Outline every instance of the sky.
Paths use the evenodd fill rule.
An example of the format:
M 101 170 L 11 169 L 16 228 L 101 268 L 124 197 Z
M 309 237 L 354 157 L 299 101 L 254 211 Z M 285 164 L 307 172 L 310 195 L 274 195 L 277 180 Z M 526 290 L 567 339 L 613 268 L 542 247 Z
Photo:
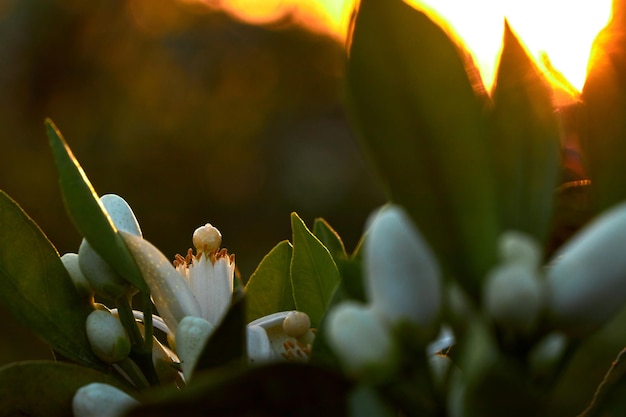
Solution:
M 541 54 L 545 52 L 554 68 L 561 73 L 579 91 L 583 86 L 592 42 L 597 34 L 609 21 L 612 0 L 408 0 L 410 4 L 423 8 L 446 20 L 473 54 L 488 88 L 492 85 L 500 51 L 505 17 L 535 59 L 539 62 Z M 355 0 L 208 0 L 219 5 L 243 20 L 254 23 L 270 23 L 286 12 L 291 12 L 304 24 L 315 30 L 331 34 L 343 40 Z

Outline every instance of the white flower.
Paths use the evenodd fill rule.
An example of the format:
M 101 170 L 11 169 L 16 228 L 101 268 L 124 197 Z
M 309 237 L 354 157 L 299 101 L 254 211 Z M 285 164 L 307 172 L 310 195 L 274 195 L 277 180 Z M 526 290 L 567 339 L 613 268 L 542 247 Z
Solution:
M 383 318 L 391 323 L 396 323 L 401 320 L 407 320 L 419 326 L 429 333 L 438 328 L 438 317 L 442 302 L 442 291 L 439 267 L 430 249 L 404 211 L 399 206 L 385 206 L 370 218 L 371 227 L 364 244 L 364 271 L 367 296 L 373 308 L 378 311 Z
M 285 311 L 271 314 L 253 321 L 247 326 L 247 350 L 249 361 L 253 363 L 260 363 L 285 360 L 294 361 L 307 361 L 310 356 L 315 335 L 310 328 L 310 319 L 305 313 L 297 311 Z
M 394 362 L 394 347 L 390 329 L 375 310 L 368 306 L 353 302 L 347 301 L 341 303 L 330 311 L 326 320 L 326 325 L 328 341 L 333 350 L 337 355 L 348 372 L 358 374 L 367 369 L 383 369 Z
M 117 417 L 123 415 L 132 408 L 140 403 L 124 392 L 110 385 L 101 383 L 91 383 L 79 389 L 74 396 L 72 402 L 73 415 L 76 417 Z
M 186 316 L 190 316 L 203 318 L 215 327 L 219 324 L 231 303 L 235 267 L 234 255 L 229 255 L 225 249 L 218 250 L 221 239 L 214 239 L 220 232 L 208 223 L 194 232 L 194 242 L 197 252 L 195 256 L 190 249 L 186 257 L 177 255 L 174 267 L 165 256 L 153 245 L 140 237 L 121 231 L 121 235 L 134 258 L 151 292 L 156 308 L 171 332 L 175 333 L 179 322 Z
M 545 286 L 539 275 L 539 267 L 541 256 L 541 251 L 538 244 L 529 236 L 522 233 L 510 231 L 503 233 L 499 240 L 500 263 L 490 271 L 486 279 L 483 296 L 485 309 L 494 320 L 508 328 L 523 333 L 530 331 L 536 322 L 544 305 L 546 293 Z
M 626 203 L 623 203 L 604 213 L 581 230 L 559 250 L 547 272 L 547 282 L 549 289 L 549 312 L 554 322 L 560 329 L 569 333 L 583 333 L 596 330 L 612 317 L 623 307 L 626 300 L 626 257 L 624 253 L 626 246 Z

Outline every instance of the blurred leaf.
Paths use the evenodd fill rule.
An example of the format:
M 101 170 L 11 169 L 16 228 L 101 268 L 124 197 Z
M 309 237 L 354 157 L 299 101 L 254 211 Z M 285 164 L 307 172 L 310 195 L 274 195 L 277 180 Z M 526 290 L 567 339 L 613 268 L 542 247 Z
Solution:
M 246 321 L 248 323 L 256 319 L 276 312 L 294 310 L 295 307 L 291 282 L 290 273 L 292 253 L 292 245 L 287 241 L 283 241 L 278 244 L 264 257 L 246 285 L 246 300 L 247 304 Z
M 137 417 L 147 416 L 154 417 L 180 415 L 185 417 L 206 416 L 250 417 L 255 416 L 309 416 L 342 417 L 346 415 L 346 396 L 351 384 L 340 375 L 332 371 L 304 364 L 290 363 L 279 363 L 273 365 L 254 367 L 244 372 L 234 372 L 228 368 L 197 376 L 192 385 L 181 391 L 169 390 L 146 396 L 146 404 L 132 411 L 128 416 Z
M 592 182 L 592 190 L 595 202 L 595 208 L 598 212 L 626 198 L 626 178 L 623 174 L 623 170 L 626 165 L 626 20 L 624 11 L 618 2 L 614 2 L 613 18 L 607 27 L 600 32 L 593 46 L 587 78 L 582 92 L 583 104 L 583 111 L 586 117 L 583 121 L 587 128 L 581 131 L 581 145 L 588 173 Z
M 30 361 L 13 363 L 0 368 L 0 415 L 7 416 L 58 417 L 65 416 L 72 417 L 71 402 L 76 391 L 83 386 L 95 382 L 107 383 L 130 393 L 129 387 L 121 384 L 116 378 L 98 371 L 73 364 L 48 361 Z
M 143 292 L 148 292 L 148 288 L 144 281 L 138 268 L 98 197 L 90 182 L 76 158 L 52 121 L 48 118 L 45 125 L 59 175 L 59 181 L 63 198 L 67 211 L 76 227 L 94 249 L 123 277 Z
M 444 31 L 425 15 L 400 0 L 363 0 L 356 18 L 347 70 L 348 97 L 353 117 L 368 151 L 393 201 L 406 208 L 448 271 L 461 278 L 468 292 L 477 297 L 479 293 L 479 282 L 494 262 L 498 228 L 491 159 L 488 152 L 488 134 L 484 103 L 474 90 L 469 78 L 478 79 L 474 69 L 467 65 L 467 53 L 459 48 Z
M 233 295 L 233 302 L 226 315 L 211 335 L 207 342 L 202 354 L 198 360 L 195 370 L 197 372 L 206 369 L 215 368 L 233 362 L 242 361 L 246 356 L 246 336 L 245 297 L 243 292 L 235 292 Z M 196 378 L 194 374 L 194 383 Z
M 4 193 L 0 191 L 0 228 L 2 235 L 0 242 L 0 299 L 5 307 L 21 322 L 63 356 L 92 367 L 102 368 L 103 364 L 93 354 L 86 336 L 85 321 L 92 309 L 79 295 L 56 250 L 36 224 L 22 210 L 19 205 Z
M 293 254 L 291 264 L 291 276 L 295 305 L 298 310 L 307 313 L 311 320 L 312 327 L 319 327 L 334 292 L 340 281 L 339 271 L 331 255 L 324 245 L 311 233 L 296 213 L 292 213 L 291 218 L 293 237 Z
M 495 165 L 497 193 L 502 230 L 512 229 L 525 232 L 542 242 L 546 241 L 549 225 L 552 217 L 554 201 L 554 193 L 560 179 L 560 132 L 550 87 L 507 23 L 505 27 L 503 49 L 501 56 L 493 95 L 494 109 L 492 115 L 494 134 L 491 146 Z
M 337 232 L 322 218 L 316 218 L 313 227 L 313 233 L 328 250 L 336 261 L 338 259 L 347 257 L 343 242 Z

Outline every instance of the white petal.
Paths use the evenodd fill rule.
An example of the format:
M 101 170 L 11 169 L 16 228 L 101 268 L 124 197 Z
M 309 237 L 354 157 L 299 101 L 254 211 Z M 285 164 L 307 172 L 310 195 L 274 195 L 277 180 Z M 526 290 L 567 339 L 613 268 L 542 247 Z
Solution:
M 231 304 L 234 281 L 234 267 L 227 256 L 218 258 L 212 266 L 208 259 L 204 259 L 208 269 L 211 266 L 212 275 L 208 282 L 207 291 L 208 293 L 206 319 L 213 323 L 219 323 L 226 313 Z
M 138 222 L 129 204 L 121 197 L 115 194 L 107 194 L 100 197 L 100 201 L 108 213 L 116 228 L 141 237 L 142 233 Z
M 427 345 L 426 349 L 427 355 L 431 356 L 445 349 L 452 347 L 455 343 L 455 337 L 452 331 L 449 327 L 444 326 L 437 337 L 434 341 Z
M 199 317 L 194 317 L 188 316 L 181 320 L 176 331 L 176 349 L 178 356 L 181 361 L 181 367 L 186 381 L 190 380 L 199 358 L 211 334 L 213 333 L 214 327 L 211 323 Z
M 549 309 L 556 324 L 563 330 L 570 332 L 585 332 L 597 329 L 616 314 L 626 303 L 626 257 L 624 253 L 626 246 L 626 203 L 620 205 L 603 214 L 579 232 L 559 250 L 552 265 L 548 271 L 547 277 L 550 294 Z
M 268 329 L 272 327 L 278 326 L 282 326 L 282 324 L 285 319 L 292 311 L 281 311 L 264 316 L 253 321 L 249 323 L 249 326 L 253 326 L 257 325 L 263 327 L 264 329 Z
M 101 383 L 92 383 L 79 389 L 74 396 L 72 402 L 73 415 L 76 417 L 116 417 L 121 416 L 133 407 L 140 403 L 124 392 L 110 385 Z
M 142 238 L 120 230 L 120 234 L 135 260 L 150 291 L 159 314 L 172 332 L 176 331 L 177 323 L 187 316 L 200 317 L 201 313 L 200 307 L 186 281 L 175 269 L 165 256 L 155 247 L 150 243 Z
M 396 206 L 389 206 L 382 209 L 370 218 L 371 228 L 365 242 L 365 279 L 367 295 L 373 306 L 389 321 L 396 322 L 402 319 L 406 319 L 424 328 L 434 327 L 434 322 L 440 311 L 442 292 L 440 274 L 436 261 L 428 246 L 403 210 Z
M 250 363 L 261 363 L 270 361 L 273 357 L 269 339 L 265 329 L 258 325 L 248 325 L 247 330 L 247 352 Z

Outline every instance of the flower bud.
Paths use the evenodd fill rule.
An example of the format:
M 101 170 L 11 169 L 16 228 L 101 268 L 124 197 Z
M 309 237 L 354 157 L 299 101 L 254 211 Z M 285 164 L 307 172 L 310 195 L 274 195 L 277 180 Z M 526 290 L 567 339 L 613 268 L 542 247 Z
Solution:
M 100 197 L 100 201 L 106 210 L 113 223 L 118 230 L 122 230 L 137 236 L 141 237 L 142 233 L 139 225 L 134 213 L 126 201 L 121 197 L 115 194 L 107 194 Z
M 86 322 L 86 330 L 88 339 L 93 352 L 99 358 L 105 362 L 110 363 L 118 362 L 126 358 L 130 352 L 131 348 L 130 340 L 125 330 L 119 320 L 109 312 L 102 310 L 95 310 L 88 315 Z
M 79 265 L 79 256 L 75 253 L 66 253 L 61 258 L 61 260 L 73 282 L 81 298 L 92 301 L 93 299 L 94 292 L 88 281 L 82 272 Z
M 78 259 L 78 263 L 82 273 L 96 294 L 110 300 L 115 300 L 122 296 L 126 295 L 131 289 L 131 285 L 116 272 L 89 244 L 86 239 L 83 239 L 79 248 Z
M 219 249 L 222 241 L 222 236 L 219 230 L 210 224 L 208 222 L 207 224 L 196 229 L 193 234 L 192 239 L 194 246 L 198 253 L 201 252 L 207 254 L 211 252 Z
M 535 272 L 524 265 L 516 264 L 506 264 L 495 267 L 489 274 L 485 282 L 484 301 L 485 309 L 495 322 L 505 327 L 517 332 L 525 333 L 532 329 L 543 306 L 545 293 L 544 286 Z
M 500 256 L 503 261 L 510 264 L 517 264 L 524 265 L 530 269 L 535 269 L 539 267 L 541 262 L 541 250 L 539 244 L 531 237 L 522 232 L 512 231 L 506 231 L 500 236 L 498 244 Z
M 626 247 L 626 202 L 606 212 L 582 229 L 558 251 L 552 264 L 547 273 L 547 279 L 549 290 L 549 311 L 556 327 L 570 334 L 583 334 L 596 330 L 614 316 L 626 303 L 626 285 L 624 285 L 626 274 L 626 257 L 623 252 Z
M 437 319 L 442 301 L 442 292 L 440 274 L 436 261 L 428 246 L 403 210 L 397 206 L 389 206 L 382 209 L 370 219 L 371 227 L 365 242 L 364 252 L 365 268 L 364 272 L 367 295 L 373 307 L 389 322 L 395 323 L 401 320 L 407 320 L 421 327 L 430 338 L 438 327 Z
M 176 330 L 176 347 L 178 356 L 181 362 L 181 367 L 186 381 L 190 380 L 199 359 L 210 336 L 213 332 L 214 326 L 206 320 L 198 317 L 187 316 L 180 321 Z
M 73 397 L 72 404 L 72 409 L 74 417 L 120 417 L 132 408 L 140 403 L 124 392 L 110 385 L 102 383 L 92 383 L 80 388 Z
M 354 302 L 346 301 L 334 307 L 328 314 L 326 321 L 327 339 L 330 346 L 337 355 L 348 372 L 360 374 L 372 371 L 377 373 L 382 371 L 386 374 L 393 371 L 395 360 L 394 346 L 389 328 L 372 308 Z

